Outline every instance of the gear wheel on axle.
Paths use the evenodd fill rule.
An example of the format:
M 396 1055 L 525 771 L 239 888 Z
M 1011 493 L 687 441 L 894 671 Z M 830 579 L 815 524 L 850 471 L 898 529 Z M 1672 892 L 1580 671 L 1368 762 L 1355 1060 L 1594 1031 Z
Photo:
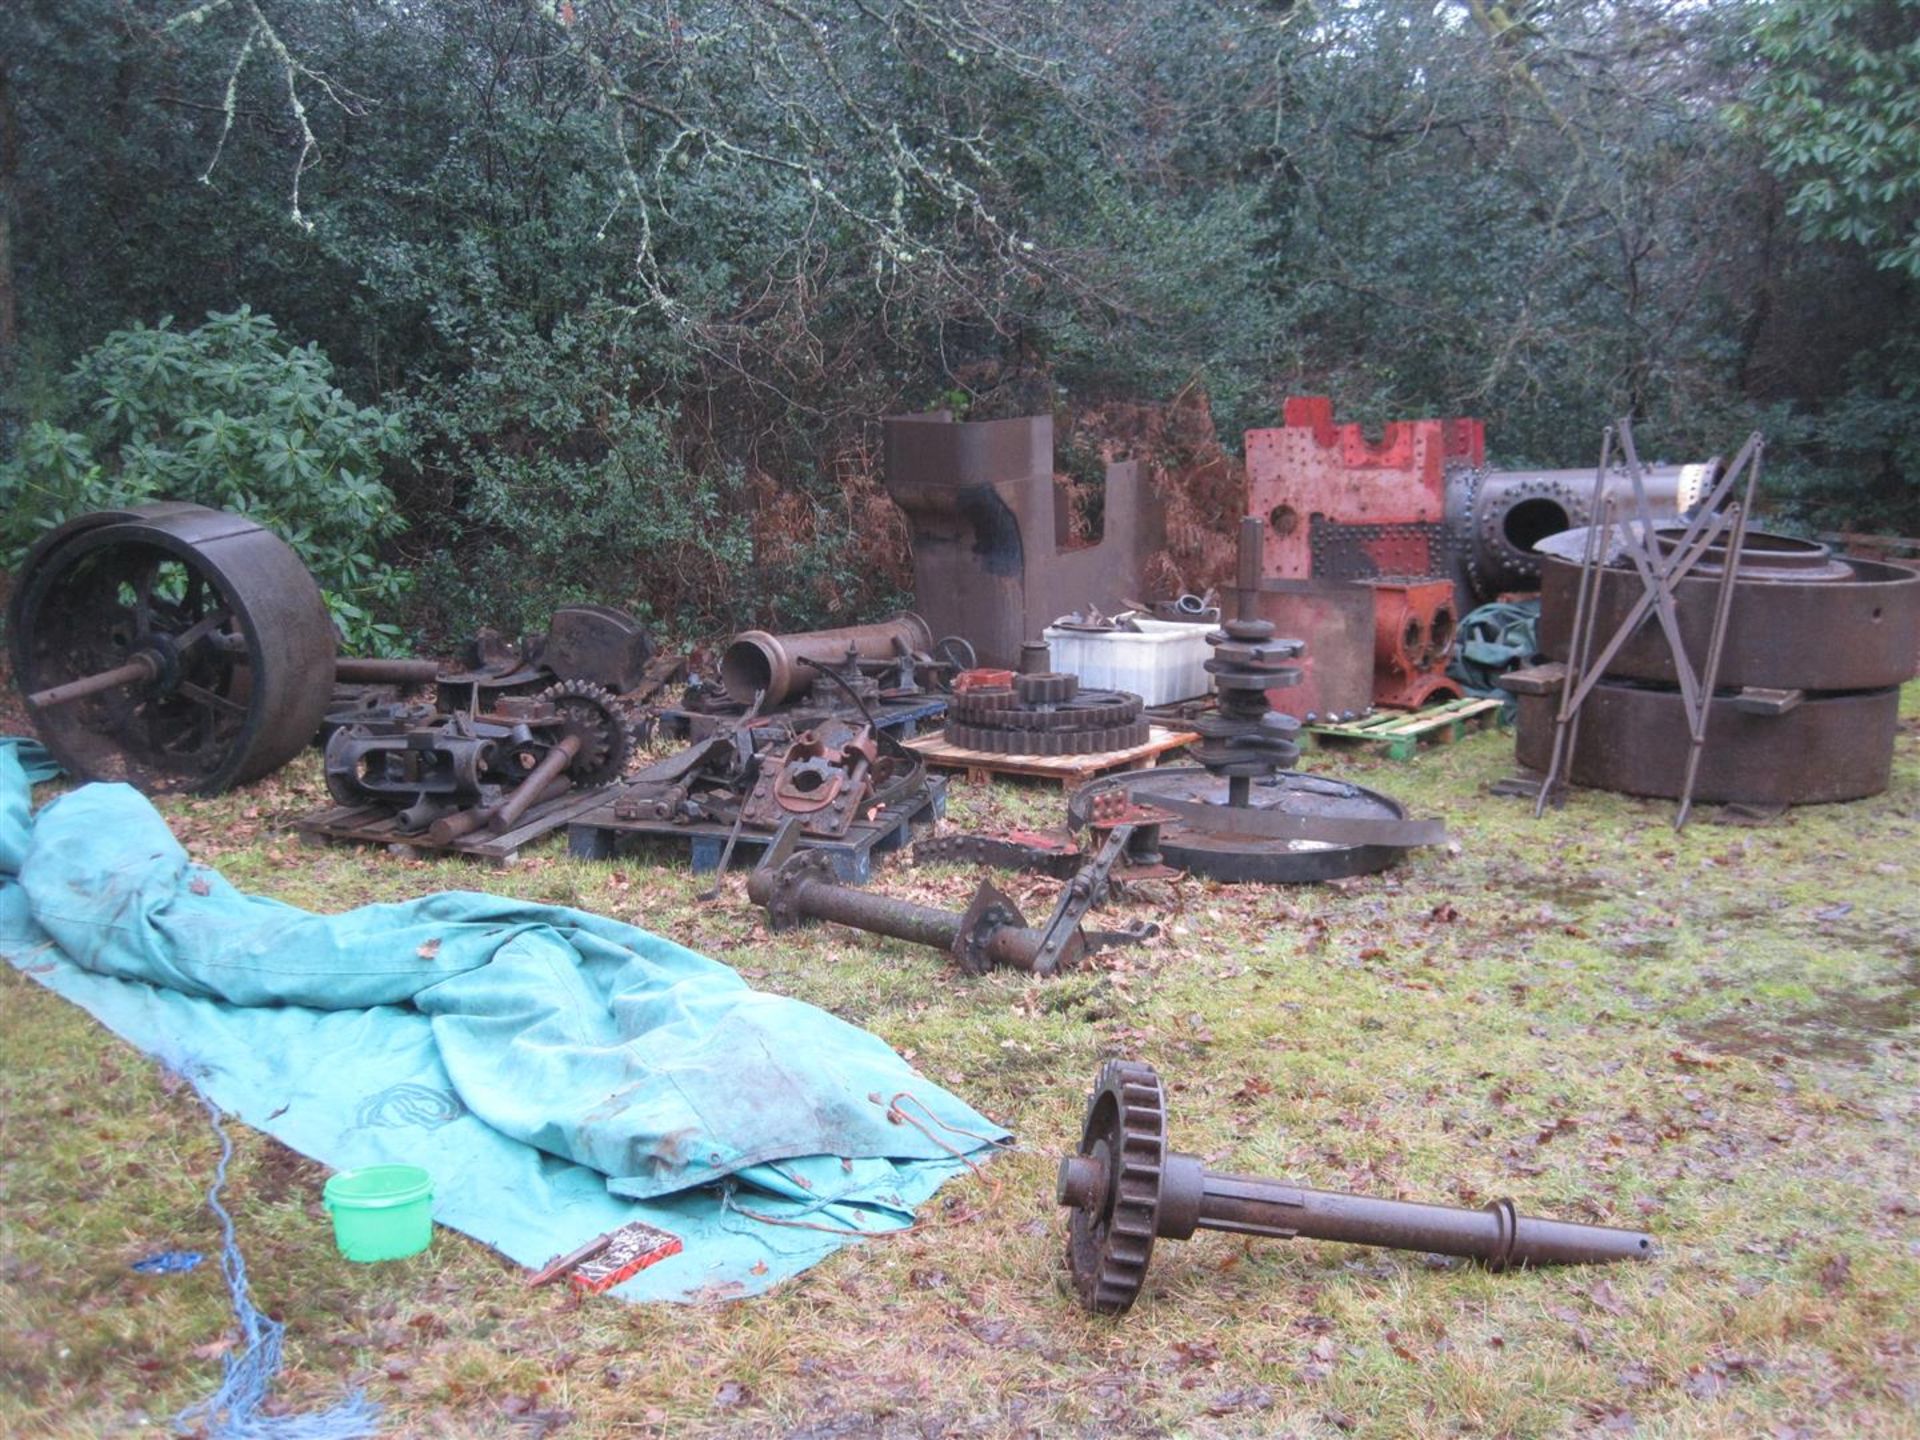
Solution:
M 628 719 L 616 696 L 602 687 L 582 679 L 557 682 L 540 693 L 535 699 L 553 706 L 561 715 L 563 734 L 577 736 L 581 742 L 580 750 L 566 773 L 576 786 L 587 788 L 606 784 L 621 777 L 628 757 L 630 741 Z
M 1164 1096 L 1159 1076 L 1148 1064 L 1112 1059 L 1103 1066 L 1089 1102 L 1078 1154 L 1061 1162 L 1060 1195 L 1061 1203 L 1075 1203 L 1070 1218 L 1066 1258 L 1075 1290 L 1084 1305 L 1098 1314 L 1119 1315 L 1128 1310 L 1138 1296 L 1151 1256 L 1158 1227 L 1163 1174 L 1167 1156 Z

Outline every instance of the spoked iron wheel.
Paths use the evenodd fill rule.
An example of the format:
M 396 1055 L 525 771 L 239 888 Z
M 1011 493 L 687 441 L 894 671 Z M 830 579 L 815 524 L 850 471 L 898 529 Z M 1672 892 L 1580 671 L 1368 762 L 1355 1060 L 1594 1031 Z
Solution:
M 188 791 L 215 793 L 272 772 L 309 743 L 329 702 L 337 643 L 324 601 L 305 566 L 281 540 L 249 519 L 196 505 L 166 503 L 87 515 L 52 532 L 35 547 L 20 572 L 8 619 L 14 675 L 44 744 L 67 770 L 86 779 L 126 781 L 149 793 Z

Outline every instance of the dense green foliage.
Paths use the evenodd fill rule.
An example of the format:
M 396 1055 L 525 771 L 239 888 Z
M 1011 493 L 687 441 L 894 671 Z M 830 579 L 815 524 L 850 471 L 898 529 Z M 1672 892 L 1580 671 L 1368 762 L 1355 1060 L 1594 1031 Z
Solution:
M 1327 392 L 1351 416 L 1478 413 L 1506 462 L 1588 462 L 1603 422 L 1625 412 L 1670 456 L 1729 446 L 1756 423 L 1769 430 L 1772 506 L 1787 521 L 1919 530 L 1920 354 L 1913 335 L 1920 276 L 1920 0 L 1581 0 L 1027 4 L 1017 0 L 725 0 L 643 6 L 634 0 L 29 0 L 0 10 L 0 447 L 38 465 L 69 401 L 54 377 L 128 324 L 251 307 L 335 363 L 342 391 L 405 420 L 415 445 L 381 471 L 412 527 L 385 557 L 421 576 L 411 620 L 456 627 L 582 594 L 636 606 L 670 627 L 813 619 L 879 607 L 896 598 L 898 543 L 869 505 L 875 417 L 957 398 L 976 417 L 1205 390 L 1229 445 L 1291 393 Z
M 112 333 L 81 359 L 64 381 L 68 404 L 59 424 L 39 419 L 28 426 L 13 458 L 0 464 L 0 542 L 15 560 L 43 530 L 82 512 L 161 499 L 187 500 L 259 517 L 290 543 L 312 570 L 347 640 L 356 647 L 381 647 L 399 638 L 399 629 L 374 617 L 392 613 L 407 591 L 407 576 L 379 558 L 379 546 L 404 528 L 391 492 L 380 478 L 383 465 L 406 454 L 406 435 L 397 417 L 350 403 L 334 385 L 331 365 L 315 348 L 286 344 L 270 319 L 242 309 L 183 332 L 168 321 Z

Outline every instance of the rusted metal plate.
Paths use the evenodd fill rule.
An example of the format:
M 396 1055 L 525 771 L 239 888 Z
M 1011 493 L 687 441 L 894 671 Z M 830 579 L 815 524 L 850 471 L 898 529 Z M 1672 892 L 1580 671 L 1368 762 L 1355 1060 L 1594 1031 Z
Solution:
M 1753 714 L 1739 707 L 1736 695 L 1712 699 L 1695 796 L 1701 802 L 1768 805 L 1840 802 L 1877 794 L 1888 786 L 1900 703 L 1897 686 L 1857 693 L 1808 697 L 1782 714 Z M 1690 740 L 1684 706 L 1679 691 L 1606 680 L 1594 687 L 1582 710 L 1569 776 L 1575 785 L 1652 797 L 1678 798 L 1683 788 Z M 1545 772 L 1550 762 L 1558 694 L 1519 694 L 1516 751 L 1520 765 Z
M 1054 482 L 1052 417 L 960 423 L 941 413 L 891 417 L 885 423 L 885 465 L 887 490 L 911 519 L 916 603 L 936 633 L 959 635 L 971 642 L 981 665 L 1015 668 L 1022 643 L 1034 639 L 1057 617 L 1090 605 L 1114 614 L 1138 591 L 1147 561 L 1164 543 L 1164 509 L 1137 462 L 1123 462 L 1107 467 L 1101 539 L 1091 546 L 1069 548 L 1060 491 Z
M 1269 707 L 1312 723 L 1356 719 L 1369 712 L 1373 702 L 1375 596 L 1364 585 L 1264 579 L 1256 598 L 1259 617 L 1274 624 L 1278 633 L 1306 640 L 1306 650 L 1298 662 L 1301 683 L 1266 691 Z

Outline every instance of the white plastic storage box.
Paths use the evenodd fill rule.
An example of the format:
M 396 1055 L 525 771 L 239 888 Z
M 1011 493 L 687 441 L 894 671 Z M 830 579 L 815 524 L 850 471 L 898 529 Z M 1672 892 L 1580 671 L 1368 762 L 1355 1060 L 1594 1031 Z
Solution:
M 1212 651 L 1205 639 L 1212 625 L 1161 621 L 1138 616 L 1139 631 L 1094 632 L 1049 627 L 1042 633 L 1049 646 L 1052 671 L 1075 674 L 1085 688 L 1125 691 L 1141 695 L 1149 707 L 1202 697 L 1212 690 L 1212 679 L 1203 666 Z

